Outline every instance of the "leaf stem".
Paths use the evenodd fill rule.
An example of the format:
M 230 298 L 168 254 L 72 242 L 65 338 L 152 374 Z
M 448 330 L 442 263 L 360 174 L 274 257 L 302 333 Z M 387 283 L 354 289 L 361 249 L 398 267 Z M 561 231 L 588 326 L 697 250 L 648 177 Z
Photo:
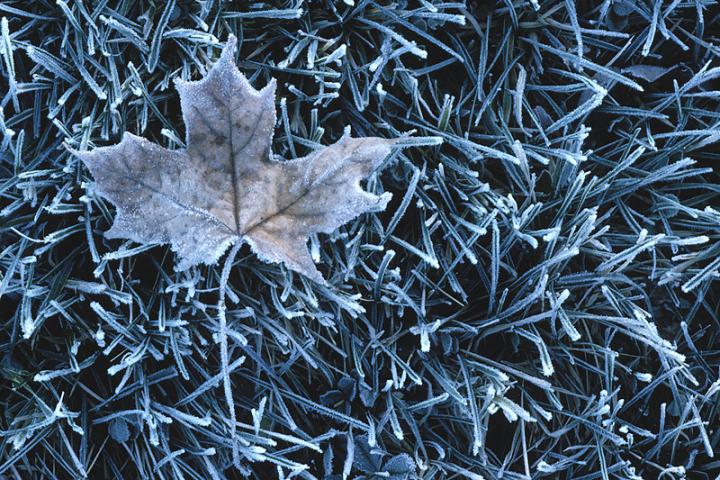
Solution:
M 225 398 L 229 409 L 231 425 L 231 436 L 233 447 L 233 458 L 236 464 L 239 463 L 239 457 L 235 441 L 236 425 L 236 415 L 231 387 L 229 372 L 229 360 L 227 336 L 227 327 L 225 297 L 227 285 L 231 268 L 235 258 L 239 250 L 242 245 L 242 241 L 237 240 L 234 244 L 225 261 L 220 279 L 219 290 L 218 310 L 220 330 L 221 367 L 223 379 L 223 386 Z

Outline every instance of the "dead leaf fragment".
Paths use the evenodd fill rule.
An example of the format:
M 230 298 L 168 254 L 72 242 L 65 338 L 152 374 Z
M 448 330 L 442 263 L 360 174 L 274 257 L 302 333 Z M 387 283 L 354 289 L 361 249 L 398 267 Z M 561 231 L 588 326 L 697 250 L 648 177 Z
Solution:
M 651 83 L 656 81 L 668 73 L 677 68 L 677 65 L 670 67 L 664 67 L 639 64 L 641 65 L 635 65 L 621 69 L 621 73 L 629 75 L 646 81 Z
M 176 81 L 186 128 L 186 149 L 169 150 L 127 132 L 119 144 L 82 152 L 72 151 L 89 169 L 95 180 L 95 191 L 118 207 L 114 225 L 105 233 L 108 238 L 128 238 L 140 243 L 169 243 L 179 256 L 178 271 L 200 263 L 214 264 L 233 242 L 247 241 L 258 257 L 267 262 L 282 262 L 290 268 L 320 282 L 324 281 L 309 255 L 306 244 L 309 236 L 318 232 L 329 233 L 362 213 L 384 209 L 392 194 L 375 195 L 361 189 L 359 182 L 379 167 L 390 152 L 395 140 L 375 137 L 359 138 L 344 137 L 334 144 L 317 150 L 305 157 L 289 161 L 271 160 L 271 146 L 275 120 L 275 80 L 258 91 L 252 87 L 233 62 L 237 39 L 231 36 L 217 62 L 203 79 L 196 81 Z

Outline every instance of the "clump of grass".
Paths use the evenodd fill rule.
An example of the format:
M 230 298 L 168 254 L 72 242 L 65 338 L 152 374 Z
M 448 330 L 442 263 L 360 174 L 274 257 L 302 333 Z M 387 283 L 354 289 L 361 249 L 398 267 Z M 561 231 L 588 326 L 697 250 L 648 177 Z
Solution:
M 717 172 L 719 50 L 711 26 L 720 20 L 713 2 L 559 1 L 538 2 L 338 1 L 191 2 L 31 0 L 0 3 L 0 67 L 0 474 L 10 478 L 348 478 L 385 472 L 381 478 L 705 478 L 717 469 L 719 369 L 720 178 Z M 443 144 L 399 151 L 384 171 L 367 182 L 369 190 L 395 193 L 386 213 L 364 215 L 333 234 L 313 239 L 310 247 L 331 287 L 321 287 L 278 266 L 263 264 L 244 247 L 232 267 L 227 290 L 229 351 L 237 424 L 232 428 L 222 392 L 217 305 L 221 265 L 176 273 L 170 249 L 103 239 L 115 212 L 88 188 L 89 174 L 62 144 L 81 149 L 116 142 L 124 130 L 176 149 L 184 135 L 173 77 L 199 78 L 211 64 L 231 31 L 240 38 L 239 66 L 257 85 L 278 77 L 281 100 L 274 152 L 289 159 L 333 141 L 349 126 L 356 135 L 396 136 L 408 132 L 444 139 Z

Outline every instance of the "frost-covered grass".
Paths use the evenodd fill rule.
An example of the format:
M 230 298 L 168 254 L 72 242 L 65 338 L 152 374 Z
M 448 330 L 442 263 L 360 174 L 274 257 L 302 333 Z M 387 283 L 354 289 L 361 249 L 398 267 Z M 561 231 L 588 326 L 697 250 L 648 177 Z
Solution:
M 0 475 L 9 478 L 334 478 L 565 478 L 716 478 L 720 445 L 720 332 L 718 276 L 720 265 L 720 108 L 718 10 L 713 1 L 557 1 L 473 2 L 332 0 L 255 2 L 111 0 L 10 0 L 0 2 L 0 466 Z M 127 130 L 170 148 L 180 148 L 184 132 L 173 77 L 201 78 L 232 31 L 240 41 L 238 65 L 257 87 L 277 77 L 279 100 L 274 152 L 290 159 L 337 140 L 348 125 L 355 136 L 439 136 L 445 143 L 397 151 L 366 188 L 395 195 L 384 213 L 363 215 L 334 234 L 313 239 L 309 246 L 329 287 L 320 286 L 277 265 L 264 264 L 243 246 L 231 271 L 227 293 L 229 359 L 237 422 L 232 429 L 222 386 L 217 303 L 222 264 L 175 274 L 170 248 L 103 239 L 115 213 L 111 205 L 85 189 L 92 177 L 64 145 L 82 150 L 113 143 Z

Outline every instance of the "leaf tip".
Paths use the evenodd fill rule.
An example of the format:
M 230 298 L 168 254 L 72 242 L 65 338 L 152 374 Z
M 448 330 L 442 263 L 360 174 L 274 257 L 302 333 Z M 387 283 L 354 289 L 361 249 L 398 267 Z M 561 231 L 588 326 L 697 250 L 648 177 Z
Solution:
M 81 151 L 71 146 L 66 143 L 63 143 L 63 147 L 73 156 L 77 158 L 83 162 L 87 167 L 90 167 L 92 163 L 92 159 L 93 151 Z
M 319 271 L 315 270 L 312 272 L 301 272 L 309 279 L 324 287 L 330 288 L 332 286 L 322 275 Z
M 387 205 L 392 198 L 393 196 L 394 195 L 390 192 L 383 192 L 379 197 L 377 204 L 378 211 L 382 211 L 386 209 Z
M 260 90 L 260 95 L 264 97 L 265 95 L 269 94 L 273 102 L 273 109 L 274 107 L 274 102 L 276 97 L 277 81 L 274 77 Z
M 222 51 L 220 58 L 218 62 L 227 61 L 234 63 L 233 59 L 237 49 L 237 37 L 231 33 L 228 37 Z
M 79 158 L 81 152 L 76 149 L 65 142 L 63 142 L 62 145 L 65 150 L 72 155 L 73 155 Z

